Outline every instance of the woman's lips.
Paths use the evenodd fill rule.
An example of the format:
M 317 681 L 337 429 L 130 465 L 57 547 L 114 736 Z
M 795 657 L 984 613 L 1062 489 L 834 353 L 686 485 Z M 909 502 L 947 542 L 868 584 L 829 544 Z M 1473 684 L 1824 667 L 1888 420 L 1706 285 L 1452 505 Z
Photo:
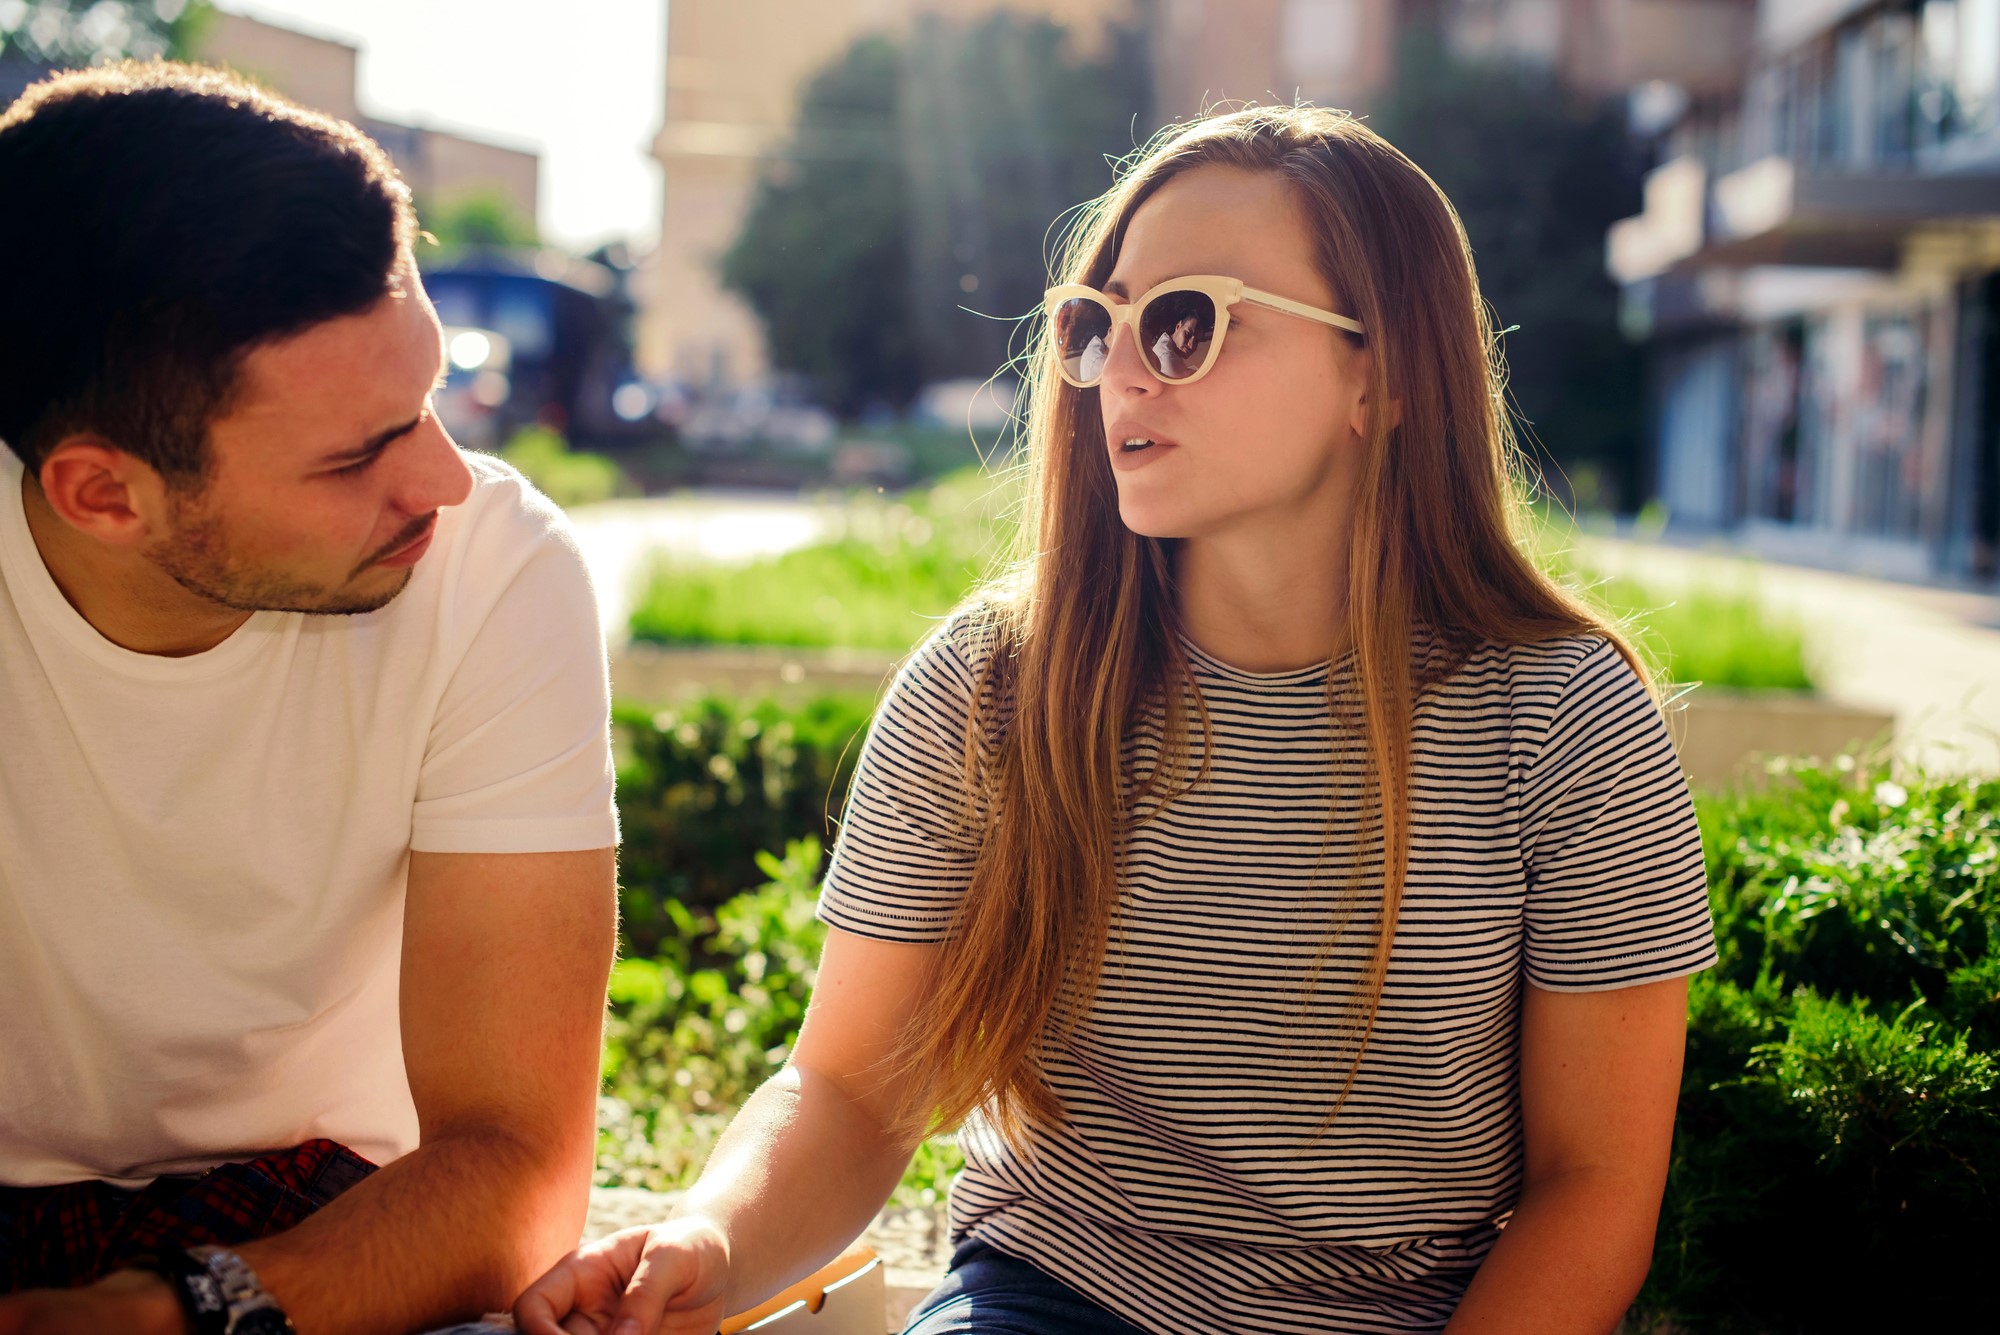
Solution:
M 1149 440 L 1142 446 L 1131 446 L 1121 441 L 1110 446 L 1111 461 L 1114 469 L 1121 471 L 1131 471 L 1145 467 L 1176 447 L 1172 442 Z

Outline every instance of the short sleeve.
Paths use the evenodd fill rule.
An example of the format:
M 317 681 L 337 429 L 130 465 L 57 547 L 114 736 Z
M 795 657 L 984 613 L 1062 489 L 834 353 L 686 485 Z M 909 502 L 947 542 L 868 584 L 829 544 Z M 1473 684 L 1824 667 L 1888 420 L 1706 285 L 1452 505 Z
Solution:
M 966 773 L 966 738 L 979 673 L 966 641 L 969 626 L 963 616 L 948 623 L 922 644 L 898 673 L 876 715 L 860 757 L 818 907 L 818 916 L 829 925 L 883 941 L 931 944 L 945 939 L 957 903 L 971 881 L 985 823 Z
M 489 484 L 500 491 L 459 550 L 448 605 L 457 624 L 447 629 L 448 640 L 464 646 L 440 699 L 421 768 L 410 845 L 415 851 L 505 853 L 574 851 L 614 846 L 618 838 L 609 732 L 609 689 L 603 637 L 590 577 L 561 512 L 511 475 Z
M 1556 992 L 1606 990 L 1673 978 L 1707 968 L 1716 958 L 1699 829 L 1690 796 L 1663 718 L 1636 673 L 1608 640 L 1590 647 L 1554 704 L 1547 733 L 1522 787 L 1522 836 L 1527 875 L 1526 966 L 1530 982 Z

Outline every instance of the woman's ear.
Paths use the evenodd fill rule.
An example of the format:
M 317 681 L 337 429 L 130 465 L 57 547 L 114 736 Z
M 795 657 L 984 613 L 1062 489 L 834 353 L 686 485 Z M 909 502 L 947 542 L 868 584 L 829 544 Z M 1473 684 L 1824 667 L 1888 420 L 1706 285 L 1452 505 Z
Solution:
M 1357 438 L 1367 438 L 1375 401 L 1365 387 L 1356 400 L 1349 427 Z M 1401 424 L 1402 402 L 1400 398 L 1392 397 L 1387 400 L 1387 429 L 1392 430 Z M 1367 369 L 1365 362 L 1361 368 L 1364 373 L 1364 387 L 1367 382 Z

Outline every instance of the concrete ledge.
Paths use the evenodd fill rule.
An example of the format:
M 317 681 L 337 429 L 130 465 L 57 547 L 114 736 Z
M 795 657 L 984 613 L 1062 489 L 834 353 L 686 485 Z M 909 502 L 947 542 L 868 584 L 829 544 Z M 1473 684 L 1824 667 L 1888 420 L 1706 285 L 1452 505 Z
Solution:
M 1711 790 L 1739 782 L 1760 783 L 1762 759 L 1773 756 L 1814 756 L 1825 758 L 1890 741 L 1897 718 L 1881 709 L 1837 703 L 1804 692 L 1745 692 L 1703 687 L 1674 703 L 1669 724 L 1692 785 Z M 665 705 L 710 693 L 795 702 L 819 693 L 840 692 L 877 697 L 892 678 L 900 659 L 877 651 L 740 646 L 665 647 L 634 642 L 612 657 L 611 672 L 614 694 L 622 699 Z
M 669 704 L 706 694 L 794 700 L 816 694 L 845 693 L 875 696 L 887 687 L 901 659 L 879 651 L 756 646 L 661 646 L 635 641 L 613 653 L 610 670 L 614 696 L 649 704 Z
M 1683 767 L 1693 787 L 1704 789 L 1726 788 L 1740 783 L 1755 787 L 1763 784 L 1762 760 L 1778 756 L 1832 758 L 1837 755 L 1886 745 L 1893 740 L 1896 716 L 1880 710 L 1837 703 L 1802 692 L 1734 692 L 1702 687 L 1675 704 L 1668 717 Z

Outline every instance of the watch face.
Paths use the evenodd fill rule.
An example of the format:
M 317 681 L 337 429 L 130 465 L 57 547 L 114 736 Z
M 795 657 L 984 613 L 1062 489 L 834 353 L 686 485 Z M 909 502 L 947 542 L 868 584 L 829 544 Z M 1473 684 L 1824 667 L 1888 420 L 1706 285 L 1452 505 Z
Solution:
M 273 1309 L 259 1309 L 240 1314 L 229 1324 L 229 1335 L 296 1335 L 295 1328 L 289 1320 L 281 1311 Z

